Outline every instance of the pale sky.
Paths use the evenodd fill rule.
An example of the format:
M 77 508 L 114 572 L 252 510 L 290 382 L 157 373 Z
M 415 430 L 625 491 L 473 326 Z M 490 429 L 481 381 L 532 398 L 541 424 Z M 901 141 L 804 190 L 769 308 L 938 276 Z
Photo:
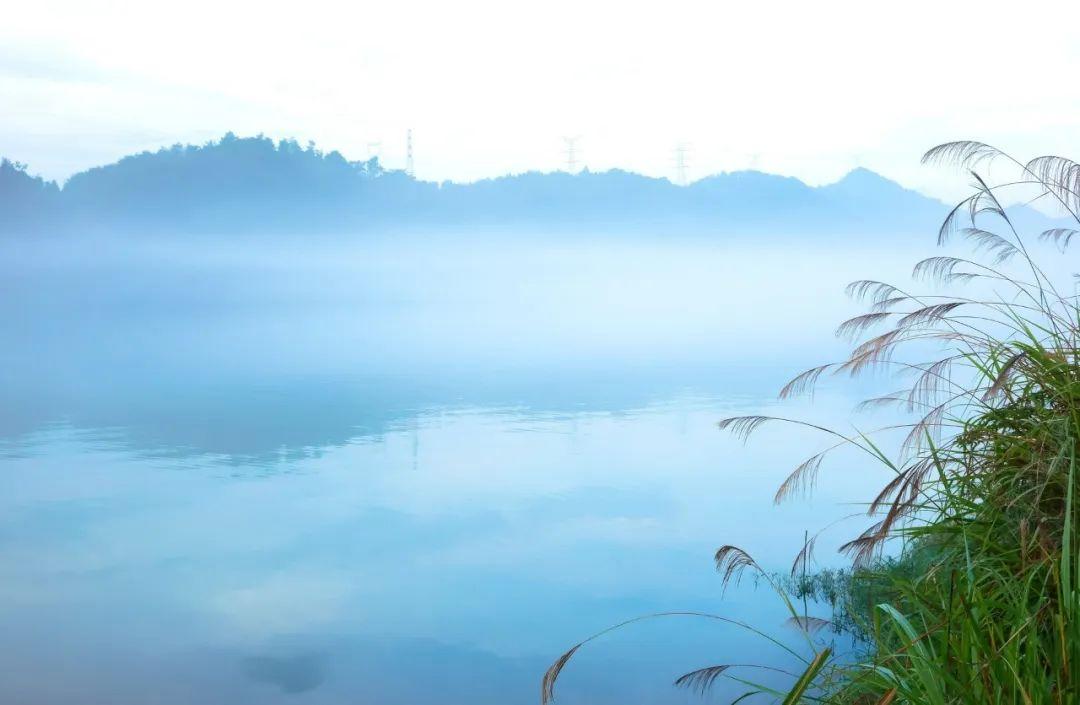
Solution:
M 919 166 L 921 152 L 940 141 L 969 137 L 993 143 L 1026 157 L 1045 152 L 1080 155 L 1080 43 L 1076 35 L 1080 9 L 1075 3 L 905 2 L 705 2 L 406 0 L 379 2 L 302 2 L 1 0 L 0 10 L 0 154 L 30 164 L 30 171 L 57 179 L 135 151 L 181 142 L 203 142 L 229 131 L 310 140 L 353 159 L 365 158 L 376 141 L 389 168 L 403 165 L 406 128 L 412 128 L 418 177 L 464 181 L 511 172 L 558 169 L 563 162 L 563 135 L 579 135 L 583 162 L 592 170 L 619 167 L 654 175 L 673 176 L 675 144 L 689 143 L 690 177 L 751 167 L 796 176 L 814 185 L 834 180 L 858 164 L 925 192 L 946 197 L 963 191 L 964 177 Z

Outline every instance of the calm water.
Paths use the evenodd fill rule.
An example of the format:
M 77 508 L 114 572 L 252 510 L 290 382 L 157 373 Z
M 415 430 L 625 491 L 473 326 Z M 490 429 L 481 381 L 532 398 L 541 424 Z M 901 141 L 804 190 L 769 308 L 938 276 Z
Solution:
M 901 277 L 912 257 L 880 249 L 846 253 L 707 244 L 419 248 L 414 244 L 376 247 L 192 252 L 184 247 L 13 250 L 5 280 L 0 421 L 0 701 L 24 703 L 534 703 L 546 665 L 577 640 L 613 622 L 657 610 L 700 610 L 752 621 L 791 641 L 778 605 L 765 591 L 744 586 L 723 596 L 710 556 L 721 543 L 741 544 L 770 567 L 784 568 L 809 531 L 851 510 L 882 477 L 852 457 L 837 456 L 814 500 L 774 507 L 771 494 L 788 469 L 822 447 L 823 439 L 787 429 L 768 430 L 746 447 L 714 429 L 722 416 L 766 410 L 845 425 L 862 390 L 830 385 L 813 403 L 776 404 L 775 389 L 792 374 L 840 353 L 831 327 L 853 307 L 842 296 L 843 283 L 860 276 Z M 568 666 L 558 692 L 561 703 L 684 702 L 695 698 L 669 687 L 675 675 L 716 662 L 783 662 L 774 649 L 730 627 L 686 618 L 638 625 L 593 644 Z M 826 536 L 821 554 L 858 528 L 859 522 Z

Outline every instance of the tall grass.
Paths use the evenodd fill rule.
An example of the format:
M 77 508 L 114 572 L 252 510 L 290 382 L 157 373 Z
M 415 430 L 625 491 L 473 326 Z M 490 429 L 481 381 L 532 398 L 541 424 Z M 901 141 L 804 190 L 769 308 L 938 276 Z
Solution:
M 726 663 L 685 675 L 675 683 L 704 693 L 721 677 L 748 684 L 742 699 L 758 696 L 785 703 L 1052 704 L 1080 703 L 1080 496 L 1080 309 L 1073 284 L 1068 291 L 1039 263 L 1037 239 L 1058 245 L 1064 254 L 1078 228 L 1055 228 L 1024 237 L 1003 202 L 1020 196 L 1046 201 L 1080 227 L 1080 164 L 1058 157 L 1041 157 L 1023 163 L 982 142 L 953 142 L 932 149 L 923 161 L 954 163 L 971 172 L 974 190 L 948 214 L 938 234 L 939 244 L 962 237 L 977 250 L 971 258 L 939 255 L 916 264 L 914 279 L 977 290 L 968 296 L 919 293 L 875 280 L 851 283 L 848 293 L 868 303 L 869 311 L 841 324 L 837 334 L 852 337 L 854 346 L 848 358 L 805 371 L 782 389 L 781 398 L 809 392 L 825 374 L 855 375 L 881 368 L 905 378 L 904 390 L 865 402 L 864 407 L 895 406 L 915 415 L 913 423 L 882 429 L 887 434 L 899 428 L 905 438 L 894 453 L 874 433 L 844 433 L 795 419 L 751 415 L 726 419 L 719 426 L 745 438 L 764 424 L 778 422 L 812 426 L 833 440 L 831 447 L 800 464 L 777 490 L 778 502 L 812 488 L 827 457 L 837 449 L 851 447 L 890 472 L 890 481 L 867 503 L 868 528 L 841 547 L 852 559 L 851 571 L 814 575 L 809 569 L 815 539 L 808 537 L 787 583 L 763 572 L 750 555 L 732 545 L 719 549 L 715 559 L 725 583 L 753 570 L 780 594 L 807 644 L 785 688 L 758 686 L 744 668 Z M 796 596 L 818 595 L 826 582 L 835 613 L 866 641 L 866 649 L 838 657 L 819 630 L 828 621 L 812 615 Z M 556 678 L 584 641 L 551 666 L 541 686 L 544 705 L 553 697 Z M 990 183 L 991 166 L 1013 170 L 1008 178 Z M 925 363 L 912 357 L 929 347 L 938 353 Z

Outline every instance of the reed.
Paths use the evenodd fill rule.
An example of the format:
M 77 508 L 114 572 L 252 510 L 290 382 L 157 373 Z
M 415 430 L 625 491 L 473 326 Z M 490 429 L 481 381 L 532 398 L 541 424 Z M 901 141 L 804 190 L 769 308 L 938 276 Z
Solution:
M 1080 496 L 1080 309 L 1073 285 L 1066 292 L 1039 260 L 1037 239 L 1057 245 L 1063 254 L 1080 228 L 1080 164 L 1053 155 L 1022 162 L 986 144 L 964 140 L 930 149 L 923 161 L 956 164 L 972 174 L 973 192 L 953 208 L 937 233 L 939 245 L 960 237 L 975 249 L 972 257 L 934 256 L 915 265 L 913 278 L 951 291 L 965 284 L 971 295 L 928 293 L 873 280 L 853 282 L 847 292 L 868 304 L 868 311 L 841 324 L 837 333 L 854 341 L 848 358 L 809 369 L 781 389 L 781 398 L 807 393 L 826 375 L 857 375 L 881 368 L 906 380 L 902 391 L 863 402 L 863 408 L 894 407 L 913 415 L 913 422 L 880 430 L 882 435 L 901 430 L 903 441 L 890 451 L 877 433 L 846 433 L 798 419 L 758 416 L 724 419 L 719 426 L 744 438 L 768 423 L 792 423 L 819 429 L 830 444 L 797 466 L 777 490 L 777 502 L 811 491 L 830 454 L 851 447 L 888 471 L 890 479 L 867 504 L 868 527 L 841 547 L 853 563 L 849 571 L 815 573 L 810 568 L 815 539 L 808 536 L 787 580 L 767 574 L 744 550 L 726 545 L 715 554 L 725 584 L 750 571 L 765 579 L 785 603 L 806 644 L 785 688 L 757 686 L 747 667 L 724 663 L 684 675 L 675 684 L 702 693 L 726 677 L 749 685 L 740 700 L 761 697 L 782 703 L 1031 705 L 1080 703 Z M 1005 205 L 1019 194 L 1050 202 L 1076 225 L 1023 235 Z M 855 632 L 866 648 L 839 656 L 823 626 Z M 553 697 L 556 678 L 583 642 L 566 653 L 544 677 L 542 705 Z M 830 619 L 810 616 L 808 595 L 833 605 Z M 925 363 L 914 357 L 929 347 L 937 353 Z M 989 174 L 1011 169 L 1007 178 L 991 182 Z

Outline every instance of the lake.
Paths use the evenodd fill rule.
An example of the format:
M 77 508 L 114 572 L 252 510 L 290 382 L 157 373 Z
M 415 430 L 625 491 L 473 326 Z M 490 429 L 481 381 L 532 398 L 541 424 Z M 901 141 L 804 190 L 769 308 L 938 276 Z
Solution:
M 828 381 L 814 401 L 776 402 L 777 389 L 797 372 L 844 353 L 831 331 L 859 307 L 844 299 L 843 285 L 860 277 L 904 280 L 912 262 L 931 248 L 861 245 L 678 241 L 660 245 L 608 240 L 505 243 L 466 238 L 446 241 L 417 236 L 366 244 L 174 242 L 5 245 L 0 427 L 0 651 L 0 700 L 21 703 L 443 703 L 515 705 L 538 702 L 540 678 L 549 664 L 576 641 L 615 622 L 657 611 L 704 611 L 744 620 L 797 644 L 777 598 L 747 581 L 724 594 L 711 555 L 722 543 L 740 544 L 769 569 L 786 570 L 805 535 L 858 508 L 884 476 L 856 456 L 837 455 L 814 498 L 774 507 L 772 494 L 787 472 L 827 443 L 797 428 L 767 428 L 747 445 L 716 430 L 721 417 L 746 413 L 786 414 L 850 428 L 853 405 L 880 384 Z M 742 630 L 706 620 L 670 618 L 638 624 L 590 644 L 567 667 L 557 689 L 559 704 L 688 702 L 697 696 L 670 687 L 674 677 L 716 662 L 783 664 L 777 649 Z M 858 518 L 825 534 L 818 550 L 823 565 L 843 564 L 832 549 L 865 526 Z

